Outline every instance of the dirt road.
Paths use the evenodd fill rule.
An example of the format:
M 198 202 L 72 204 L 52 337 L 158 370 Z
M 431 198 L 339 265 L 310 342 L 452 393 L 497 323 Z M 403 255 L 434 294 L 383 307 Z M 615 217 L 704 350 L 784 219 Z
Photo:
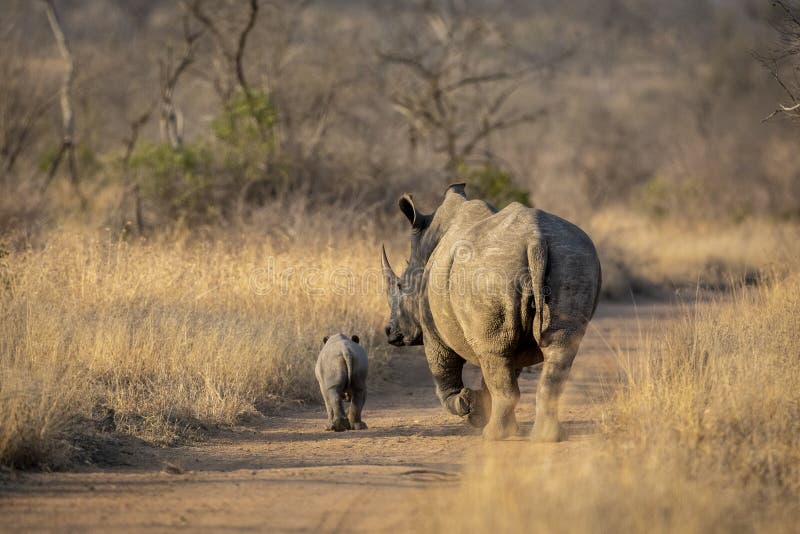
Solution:
M 130 452 L 130 466 L 65 473 L 6 473 L 0 482 L 0 531 L 171 531 L 181 529 L 214 532 L 223 530 L 282 531 L 407 531 L 427 524 L 420 511 L 434 488 L 458 483 L 463 465 L 486 447 L 554 447 L 567 458 L 591 443 L 597 407 L 614 387 L 618 370 L 613 348 L 634 349 L 641 334 L 675 311 L 668 304 L 627 305 L 602 303 L 582 345 L 562 401 L 561 415 L 570 439 L 554 445 L 534 445 L 523 439 L 488 445 L 459 418 L 446 414 L 439 404 L 421 349 L 398 349 L 385 382 L 370 392 L 363 418 L 370 428 L 361 432 L 331 433 L 323 431 L 323 407 L 301 407 L 246 427 L 236 428 L 199 445 L 167 449 L 139 448 Z M 527 434 L 533 422 L 537 368 L 521 376 L 522 398 L 516 415 Z M 468 370 L 468 381 L 477 386 L 478 376 L 475 368 Z

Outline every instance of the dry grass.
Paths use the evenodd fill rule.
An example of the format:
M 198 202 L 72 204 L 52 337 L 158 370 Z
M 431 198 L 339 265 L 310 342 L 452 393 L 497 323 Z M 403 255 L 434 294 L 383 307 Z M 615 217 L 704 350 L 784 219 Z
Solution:
M 608 208 L 597 213 L 583 224 L 598 246 L 603 266 L 603 289 L 605 296 L 615 299 L 629 299 L 631 293 L 658 293 L 660 288 L 685 288 L 690 294 L 698 287 L 713 289 L 729 289 L 743 282 L 749 284 L 800 255 L 800 228 L 797 224 L 753 218 L 737 224 L 692 221 L 685 221 L 675 218 L 659 220 L 628 210 Z
M 760 288 L 737 291 L 730 300 L 707 307 L 688 309 L 680 322 L 656 339 L 645 343 L 644 355 L 626 368 L 628 379 L 614 401 L 604 408 L 606 425 L 603 438 L 565 455 L 564 450 L 530 447 L 522 457 L 496 452 L 478 466 L 463 485 L 436 506 L 449 511 L 436 517 L 438 530 L 532 532 L 794 532 L 800 515 L 800 368 L 797 359 L 800 352 L 797 331 L 800 308 L 800 276 L 796 275 Z
M 377 336 L 385 314 L 385 301 L 380 287 L 378 245 L 365 238 L 338 249 L 339 238 L 326 225 L 306 223 L 305 233 L 275 241 L 256 233 L 192 242 L 175 235 L 152 241 L 133 243 L 60 231 L 47 239 L 45 247 L 4 257 L 7 286 L 0 293 L 3 318 L 0 335 L 0 464 L 19 466 L 57 465 L 70 455 L 70 435 L 88 424 L 93 411 L 114 409 L 117 429 L 157 443 L 171 443 L 206 425 L 235 423 L 241 415 L 271 409 L 287 401 L 316 399 L 319 394 L 313 375 L 313 364 L 324 334 L 341 331 L 359 334 L 372 360 L 374 377 L 387 356 L 385 341 Z M 364 272 L 372 273 L 365 287 L 347 285 L 360 282 Z
M 273 409 L 288 402 L 315 400 L 319 396 L 312 369 L 322 336 L 338 330 L 361 335 L 376 372 L 389 356 L 380 328 L 387 313 L 378 268 L 379 236 L 390 234 L 372 211 L 333 206 L 329 213 L 314 214 L 301 203 L 281 209 L 264 209 L 245 231 L 210 230 L 204 235 L 168 231 L 146 240 L 124 241 L 86 231 L 86 226 L 41 234 L 30 248 L 18 248 L 24 237 L 11 239 L 14 251 L 0 258 L 0 305 L 4 319 L 0 326 L 0 464 L 19 466 L 60 466 L 74 456 L 73 440 L 112 408 L 117 430 L 160 444 L 172 444 L 209 426 L 233 424 L 243 415 Z M 641 272 L 651 280 L 696 280 L 709 258 L 718 255 L 725 266 L 767 267 L 798 245 L 789 239 L 796 228 L 758 223 L 723 231 L 701 230 L 679 241 L 680 225 L 648 226 L 631 214 L 603 214 L 586 226 L 604 253 L 605 284 L 620 288 L 624 297 Z M 752 317 L 753 325 L 765 325 L 766 314 L 753 312 L 755 299 L 777 299 L 778 289 L 740 293 L 734 305 L 736 317 Z M 710 318 L 695 318 L 692 335 L 682 331 L 674 339 L 698 339 Z M 659 422 L 618 409 L 614 414 L 618 420 Z M 638 386 L 656 387 L 664 377 L 634 381 L 631 396 Z M 777 313 L 768 328 L 786 325 L 791 313 Z M 407 246 L 401 234 L 390 246 L 395 253 Z M 773 335 L 773 343 L 788 343 L 790 332 Z M 757 347 L 766 346 L 757 328 L 751 335 Z M 635 435 L 657 436 L 652 429 L 640 428 Z M 723 352 L 742 353 L 750 348 L 726 347 Z M 614 256 L 626 268 L 614 274 Z M 698 343 L 694 352 L 716 354 Z M 684 397 L 688 407 L 703 400 Z M 781 302 L 773 301 L 770 309 L 780 310 Z M 651 400 L 656 409 L 667 401 Z

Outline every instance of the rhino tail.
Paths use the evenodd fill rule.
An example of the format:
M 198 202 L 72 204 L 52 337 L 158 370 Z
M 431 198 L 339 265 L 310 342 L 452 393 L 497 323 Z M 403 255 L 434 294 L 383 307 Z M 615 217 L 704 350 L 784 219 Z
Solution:
M 528 254 L 529 270 L 535 309 L 533 335 L 540 347 L 544 347 L 549 344 L 548 340 L 543 338 L 543 333 L 545 330 L 544 321 L 546 298 L 545 276 L 547 271 L 548 255 L 546 243 L 541 241 L 535 245 L 528 248 Z
M 347 370 L 347 374 L 348 388 L 352 380 L 352 371 L 353 365 L 352 356 L 349 351 L 345 350 L 342 354 Z
M 589 318 L 590 319 L 593 317 L 596 311 L 599 301 L 602 288 L 602 268 L 600 263 L 598 259 L 598 275 L 596 292 L 593 304 L 591 315 Z

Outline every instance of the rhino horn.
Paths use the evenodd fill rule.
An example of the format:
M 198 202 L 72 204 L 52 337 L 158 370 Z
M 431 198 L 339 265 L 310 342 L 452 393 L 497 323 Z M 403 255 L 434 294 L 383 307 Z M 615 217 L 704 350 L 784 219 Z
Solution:
M 389 262 L 385 249 L 385 245 L 382 245 L 382 269 L 383 275 L 387 285 L 387 289 L 392 287 L 397 282 L 397 277 L 392 268 Z

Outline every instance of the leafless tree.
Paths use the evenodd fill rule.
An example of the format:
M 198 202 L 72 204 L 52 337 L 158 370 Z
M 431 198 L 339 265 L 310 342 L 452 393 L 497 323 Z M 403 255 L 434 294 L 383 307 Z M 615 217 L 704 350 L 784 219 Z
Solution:
M 62 119 L 62 139 L 60 147 L 51 165 L 45 182 L 42 189 L 42 194 L 52 181 L 64 156 L 66 155 L 70 178 L 73 187 L 84 210 L 87 204 L 86 199 L 81 191 L 77 165 L 75 131 L 75 123 L 72 102 L 72 91 L 74 79 L 75 63 L 70 48 L 54 6 L 52 0 L 41 0 L 44 5 L 49 23 L 65 67 L 60 92 L 60 104 Z
M 546 112 L 542 108 L 519 110 L 509 105 L 513 95 L 531 79 L 532 74 L 555 63 L 556 57 L 538 60 L 512 58 L 513 47 L 502 28 L 483 17 L 472 13 L 459 1 L 427 1 L 412 11 L 405 30 L 395 37 L 391 45 L 379 51 L 379 58 L 395 75 L 390 82 L 392 87 L 390 97 L 394 107 L 406 118 L 410 145 L 414 148 L 420 140 L 426 141 L 433 152 L 445 156 L 445 169 L 449 175 L 455 172 L 460 162 L 466 161 L 482 147 L 485 155 L 491 153 L 490 139 L 495 133 L 539 120 Z
M 800 73 L 800 5 L 794 0 L 773 0 L 772 4 L 778 11 L 778 20 L 773 25 L 778 34 L 778 41 L 772 49 L 765 53 L 755 53 L 756 57 L 768 71 L 778 85 L 783 91 L 787 99 L 764 119 L 766 121 L 778 115 L 785 115 L 793 119 L 800 119 L 800 81 L 797 77 Z
M 196 44 L 202 34 L 202 30 L 192 32 L 188 15 L 182 18 L 182 22 L 184 46 L 179 58 L 175 59 L 173 46 L 167 46 L 166 57 L 159 62 L 160 82 L 160 130 L 162 142 L 168 143 L 175 149 L 181 149 L 183 142 L 183 117 L 181 112 L 174 102 L 174 92 L 180 77 L 194 60 Z
M 302 22 L 305 11 L 312 4 L 312 0 L 298 0 L 293 2 L 271 2 L 266 4 L 266 18 L 265 23 L 270 36 L 266 68 L 271 79 L 276 79 L 281 76 L 284 70 L 298 51 L 298 30 Z
M 20 158 L 35 140 L 35 128 L 44 112 L 53 102 L 53 96 L 44 92 L 39 84 L 32 80 L 25 64 L 25 60 L 16 53 L 9 50 L 12 43 L 5 41 L 0 44 L 8 52 L 0 57 L 0 78 L 3 82 L 0 86 L 0 184 L 5 183 L 8 177 L 13 171 Z
M 182 4 L 185 10 L 189 13 L 208 30 L 214 41 L 219 57 L 215 64 L 217 72 L 215 84 L 218 93 L 225 103 L 230 99 L 237 87 L 246 95 L 250 96 L 250 86 L 245 74 L 244 63 L 244 55 L 248 37 L 255 26 L 259 11 L 259 0 L 251 0 L 247 2 L 248 9 L 246 21 L 243 27 L 233 33 L 234 39 L 230 39 L 223 30 L 218 19 L 220 13 L 208 11 L 203 0 L 183 0 Z
M 296 81 L 287 71 L 296 57 L 304 51 L 303 36 L 298 35 L 311 0 L 300 0 L 293 2 L 262 2 L 251 0 L 247 2 L 219 3 L 214 4 L 200 0 L 183 0 L 184 10 L 201 23 L 211 37 L 216 51 L 214 85 L 222 101 L 228 103 L 237 91 L 244 95 L 260 133 L 261 141 L 270 142 L 271 148 L 262 166 L 265 175 L 269 174 L 273 162 L 282 158 L 288 166 L 316 158 L 332 120 L 331 115 L 337 93 L 344 86 L 354 81 L 342 76 L 329 80 L 324 89 L 297 89 Z M 274 122 L 267 126 L 255 115 L 260 104 L 256 99 L 266 95 L 276 115 Z M 261 27 L 258 44 L 264 52 L 255 60 L 246 61 L 245 52 L 252 39 L 257 22 Z M 254 83 L 247 75 L 247 65 L 258 64 L 259 79 Z
M 116 210 L 117 213 L 125 213 L 124 207 L 130 197 L 133 202 L 133 215 L 136 231 L 141 235 L 144 231 L 144 223 L 142 213 L 141 199 L 139 185 L 131 179 L 130 172 L 130 161 L 139 139 L 141 128 L 148 122 L 153 111 L 152 106 L 132 119 L 128 119 L 129 131 L 129 135 L 124 141 L 125 147 L 121 161 L 122 172 L 122 176 L 124 187 L 119 204 Z M 127 224 L 124 220 L 122 224 Z
M 322 140 L 330 124 L 331 112 L 337 92 L 347 81 L 339 79 L 328 84 L 326 89 L 316 94 L 309 105 L 299 105 L 298 88 L 292 81 L 286 82 L 291 77 L 289 71 L 294 60 L 307 50 L 307 45 L 300 42 L 299 30 L 308 7 L 312 4 L 312 0 L 298 0 L 293 2 L 269 2 L 265 4 L 265 18 L 264 23 L 268 37 L 267 51 L 264 57 L 261 71 L 263 88 L 268 92 L 272 102 L 279 114 L 279 119 L 274 126 L 276 156 L 281 154 L 286 149 L 303 158 L 312 158 L 320 146 Z

